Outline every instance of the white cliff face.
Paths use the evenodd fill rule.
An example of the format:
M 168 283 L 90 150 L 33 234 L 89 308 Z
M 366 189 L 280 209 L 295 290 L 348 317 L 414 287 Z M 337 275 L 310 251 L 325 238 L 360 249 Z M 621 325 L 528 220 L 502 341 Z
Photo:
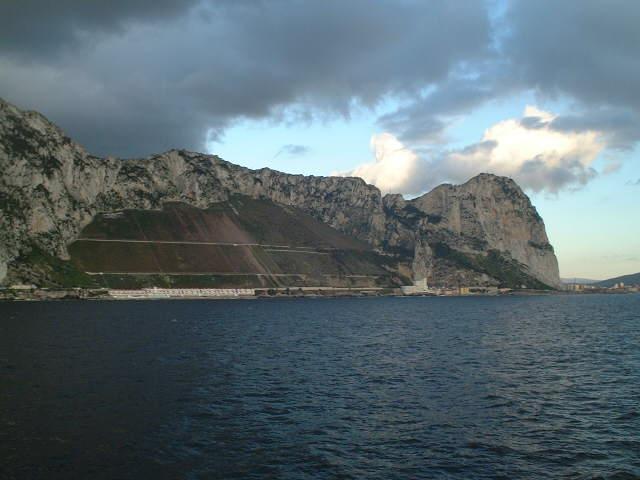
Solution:
M 433 253 L 428 243 L 423 239 L 419 239 L 415 245 L 415 250 L 412 265 L 414 280 L 418 281 L 426 279 L 428 284 L 433 281 Z
M 512 258 L 529 267 L 530 272 L 537 278 L 546 284 L 558 287 L 560 283 L 557 260 L 547 237 L 543 220 L 531 204 L 529 199 L 512 179 L 488 174 L 480 174 L 461 186 L 441 185 L 430 192 L 412 201 L 413 205 L 422 211 L 440 217 L 438 227 L 442 228 L 486 242 L 484 250 L 491 249 L 509 253 Z
M 229 163 L 215 156 L 176 150 L 142 159 L 123 160 L 92 156 L 39 114 L 22 111 L 0 99 L 0 283 L 5 281 L 9 267 L 26 247 L 34 245 L 62 259 L 68 258 L 67 247 L 97 213 L 130 208 L 159 209 L 166 201 L 182 201 L 203 209 L 236 194 L 241 194 L 299 208 L 342 232 L 368 242 L 379 249 L 397 247 L 415 253 L 416 276 L 429 267 L 428 215 L 440 215 L 444 220 L 441 227 L 451 230 L 453 236 L 468 235 L 484 239 L 491 248 L 510 252 L 515 259 L 529 266 L 532 275 L 553 286 L 558 275 L 554 254 L 548 243 L 542 222 L 526 197 L 512 181 L 517 194 L 512 198 L 501 190 L 503 182 L 475 179 L 460 187 L 443 186 L 416 200 L 407 203 L 400 196 L 386 196 L 383 202 L 379 189 L 358 178 L 326 177 L 291 175 L 267 169 L 252 170 Z

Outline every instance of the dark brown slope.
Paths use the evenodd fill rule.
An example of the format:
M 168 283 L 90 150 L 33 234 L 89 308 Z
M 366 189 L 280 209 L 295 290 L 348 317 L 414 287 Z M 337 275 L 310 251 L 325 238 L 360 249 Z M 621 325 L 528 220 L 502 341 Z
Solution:
M 397 265 L 387 257 L 375 253 L 367 244 L 347 236 L 292 207 L 284 207 L 265 200 L 257 200 L 237 195 L 226 202 L 220 202 L 206 209 L 200 209 L 181 203 L 173 202 L 165 204 L 162 210 L 127 210 L 97 215 L 69 247 L 73 265 L 79 270 L 88 273 L 98 284 L 115 287 L 131 287 L 147 285 L 241 287 L 270 287 L 279 286 L 390 287 L 409 280 L 392 273 L 397 271 Z

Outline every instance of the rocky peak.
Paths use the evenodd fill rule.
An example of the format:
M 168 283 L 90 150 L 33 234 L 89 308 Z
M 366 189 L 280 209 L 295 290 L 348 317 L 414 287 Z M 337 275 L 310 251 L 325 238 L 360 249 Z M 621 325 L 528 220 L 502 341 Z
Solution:
M 430 192 L 411 201 L 412 205 L 424 212 L 439 217 L 438 228 L 445 229 L 460 235 L 471 237 L 486 244 L 486 248 L 510 253 L 512 258 L 528 266 L 535 276 L 548 285 L 558 286 L 560 282 L 557 261 L 546 234 L 544 223 L 542 219 L 528 197 L 511 178 L 482 173 L 461 185 L 441 185 Z
M 407 262 L 421 265 L 419 274 L 434 265 L 430 243 L 439 242 L 482 254 L 488 249 L 494 249 L 512 257 L 526 267 L 532 276 L 550 285 L 558 284 L 557 263 L 544 229 L 544 224 L 527 197 L 511 179 L 483 173 L 460 186 L 443 185 L 420 197 L 406 202 L 401 195 L 382 195 L 378 189 L 359 178 L 293 175 L 266 168 L 253 170 L 230 163 L 216 156 L 176 149 L 139 159 L 100 158 L 89 154 L 39 113 L 25 112 L 0 99 L 0 283 L 6 277 L 8 268 L 31 244 L 61 259 L 67 258 L 67 246 L 98 213 L 127 209 L 161 209 L 164 202 L 177 201 L 204 208 L 239 194 L 297 208 L 344 233 L 364 241 L 381 250 L 410 252 L 419 259 L 407 258 Z

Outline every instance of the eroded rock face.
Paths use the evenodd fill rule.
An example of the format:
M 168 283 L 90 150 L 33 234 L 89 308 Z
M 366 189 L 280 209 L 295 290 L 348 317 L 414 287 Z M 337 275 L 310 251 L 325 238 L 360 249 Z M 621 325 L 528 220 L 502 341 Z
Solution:
M 421 269 L 427 268 L 424 260 L 433 241 L 444 241 L 463 249 L 473 244 L 477 253 L 491 248 L 506 252 L 527 267 L 531 275 L 549 285 L 559 284 L 557 264 L 544 230 L 544 225 L 527 198 L 512 180 L 484 174 L 459 187 L 444 185 L 415 200 L 405 201 L 400 195 L 388 195 L 383 199 L 378 189 L 358 178 L 324 177 L 292 175 L 268 169 L 252 170 L 229 163 L 216 156 L 176 150 L 142 159 L 99 158 L 88 153 L 40 114 L 22 111 L 0 99 L 0 283 L 25 279 L 11 278 L 12 266 L 24 251 L 33 245 L 62 259 L 68 258 L 67 246 L 98 212 L 114 211 L 126 208 L 158 209 L 166 201 L 182 201 L 203 209 L 234 194 L 242 194 L 299 208 L 342 232 L 368 242 L 382 251 L 404 252 L 416 258 L 414 264 Z
M 529 199 L 512 179 L 488 174 L 480 174 L 461 186 L 441 185 L 430 192 L 413 200 L 412 205 L 424 212 L 438 218 L 437 228 L 448 230 L 462 236 L 470 237 L 474 240 L 460 249 L 475 252 L 490 249 L 509 253 L 513 259 L 527 266 L 534 276 L 544 283 L 553 286 L 560 286 L 557 260 L 546 234 L 544 223 Z
M 432 281 L 434 276 L 433 267 L 434 263 L 433 252 L 428 243 L 423 239 L 417 239 L 415 246 L 415 250 L 412 265 L 413 274 L 416 281 L 426 279 L 428 283 Z

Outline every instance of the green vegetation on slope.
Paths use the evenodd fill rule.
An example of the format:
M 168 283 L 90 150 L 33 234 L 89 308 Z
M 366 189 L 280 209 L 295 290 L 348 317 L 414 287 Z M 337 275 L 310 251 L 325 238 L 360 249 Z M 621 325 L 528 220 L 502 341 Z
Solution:
M 36 277 L 43 279 L 39 286 L 46 287 L 80 287 L 91 288 L 99 286 L 93 277 L 80 270 L 71 262 L 62 260 L 45 252 L 37 246 L 32 245 L 18 258 L 16 263 L 20 264 L 27 265 Z
M 524 285 L 527 288 L 538 289 L 550 289 L 552 288 L 526 273 L 526 267 L 515 260 L 506 257 L 500 252 L 496 250 L 489 250 L 486 256 L 481 254 L 471 254 L 458 251 L 443 243 L 436 243 L 431 246 L 436 257 L 446 259 L 459 266 L 465 268 L 486 274 L 500 282 L 500 287 L 509 288 L 520 288 Z

